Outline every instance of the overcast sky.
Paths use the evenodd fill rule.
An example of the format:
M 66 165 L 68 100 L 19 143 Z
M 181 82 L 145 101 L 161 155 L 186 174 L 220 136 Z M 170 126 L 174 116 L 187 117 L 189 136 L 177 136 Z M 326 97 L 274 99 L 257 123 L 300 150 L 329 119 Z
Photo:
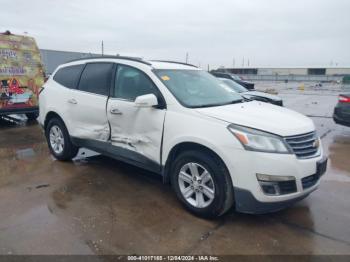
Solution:
M 36 0 L 0 0 L 0 32 L 8 29 L 17 35 L 26 32 L 37 39 L 39 48 L 72 51 L 101 52 L 101 40 L 104 40 L 105 54 L 121 54 L 141 56 L 147 59 L 160 59 L 185 60 L 187 51 L 189 55 L 189 62 L 206 68 L 209 63 L 211 68 L 221 66 L 232 67 L 235 59 L 235 67 L 241 67 L 244 59 L 244 65 L 257 66 L 326 66 L 334 65 L 350 67 L 350 0 L 209 0 L 112 0 L 108 1 L 80 0 L 62 1 Z

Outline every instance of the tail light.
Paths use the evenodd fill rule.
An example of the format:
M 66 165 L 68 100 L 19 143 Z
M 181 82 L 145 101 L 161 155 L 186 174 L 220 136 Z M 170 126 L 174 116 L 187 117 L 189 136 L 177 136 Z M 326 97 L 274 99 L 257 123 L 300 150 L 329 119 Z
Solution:
M 339 95 L 339 102 L 342 103 L 350 103 L 350 97 L 345 96 L 343 95 Z

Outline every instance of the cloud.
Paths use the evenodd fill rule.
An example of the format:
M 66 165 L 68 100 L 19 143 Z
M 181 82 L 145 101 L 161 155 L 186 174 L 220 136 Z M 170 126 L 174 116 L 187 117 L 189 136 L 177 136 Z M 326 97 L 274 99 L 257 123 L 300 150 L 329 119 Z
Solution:
M 222 65 L 231 66 L 234 59 L 237 66 L 242 66 L 243 56 L 253 66 L 322 66 L 329 65 L 331 61 L 350 66 L 350 53 L 348 49 L 350 43 L 348 10 L 350 10 L 350 0 L 312 0 L 304 1 L 270 0 L 266 1 L 256 0 L 245 1 L 237 0 L 218 1 L 198 0 L 161 0 L 95 1 L 91 0 L 53 1 L 25 1 L 13 0 L 1 3 L 0 16 L 2 20 L 0 31 L 9 29 L 14 33 L 20 34 L 26 31 L 37 39 L 40 48 L 89 52 L 100 52 L 101 41 L 104 40 L 105 52 L 111 54 L 132 54 L 146 58 L 184 60 L 187 51 L 191 62 L 206 68 L 207 63 L 214 67 Z

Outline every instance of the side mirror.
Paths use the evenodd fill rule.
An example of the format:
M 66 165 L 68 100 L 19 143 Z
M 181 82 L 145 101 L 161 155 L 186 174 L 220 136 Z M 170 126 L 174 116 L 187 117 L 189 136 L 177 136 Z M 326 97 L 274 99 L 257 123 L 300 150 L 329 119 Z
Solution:
M 156 106 L 158 105 L 158 101 L 157 97 L 153 94 L 148 94 L 144 95 L 136 97 L 135 102 L 134 102 L 136 107 L 151 107 Z

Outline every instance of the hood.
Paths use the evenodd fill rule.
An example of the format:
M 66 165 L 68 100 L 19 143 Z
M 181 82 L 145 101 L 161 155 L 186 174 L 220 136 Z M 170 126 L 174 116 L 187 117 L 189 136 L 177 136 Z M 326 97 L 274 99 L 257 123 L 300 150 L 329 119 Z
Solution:
M 278 101 L 282 100 L 281 98 L 275 95 L 270 94 L 268 93 L 257 91 L 250 91 L 242 93 L 243 96 L 257 96 L 266 98 L 271 100 Z
M 262 130 L 282 136 L 288 136 L 302 134 L 314 131 L 315 127 L 311 119 L 301 114 L 283 107 L 273 105 L 266 103 L 256 101 L 248 102 L 223 106 L 203 108 L 196 109 L 196 111 L 207 116 L 222 120 L 226 122 Z

